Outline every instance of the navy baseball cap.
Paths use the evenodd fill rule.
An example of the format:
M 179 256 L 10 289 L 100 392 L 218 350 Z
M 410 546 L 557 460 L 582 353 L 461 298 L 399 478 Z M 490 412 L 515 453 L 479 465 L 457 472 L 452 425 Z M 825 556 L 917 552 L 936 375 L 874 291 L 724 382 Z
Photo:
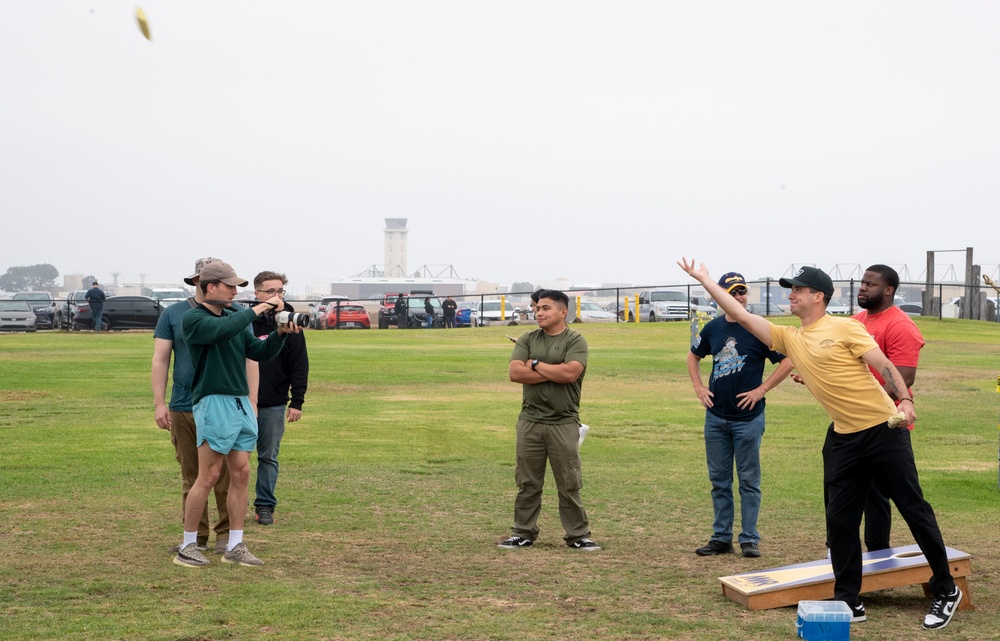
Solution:
M 735 287 L 747 287 L 746 282 L 743 275 L 737 272 L 728 272 L 721 277 L 718 282 L 719 286 L 723 288 L 729 294 Z

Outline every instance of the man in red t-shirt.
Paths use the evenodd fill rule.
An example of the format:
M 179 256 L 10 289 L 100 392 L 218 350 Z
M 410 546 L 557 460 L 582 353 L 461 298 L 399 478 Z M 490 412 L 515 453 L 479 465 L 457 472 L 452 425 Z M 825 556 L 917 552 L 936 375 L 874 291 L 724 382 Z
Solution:
M 897 272 L 889 266 L 878 264 L 869 267 L 863 275 L 857 297 L 858 306 L 864 310 L 852 317 L 861 322 L 903 378 L 911 397 L 918 364 L 920 350 L 925 343 L 919 330 L 907 314 L 894 305 L 895 293 L 898 289 L 899 279 Z M 863 535 L 868 552 L 890 548 L 891 510 L 889 501 L 873 483 L 869 491 L 864 511 L 865 531 Z M 899 401 L 888 387 L 878 371 L 869 370 L 898 406 Z M 825 457 L 830 446 L 830 434 L 823 449 Z M 913 430 L 913 423 L 906 428 Z

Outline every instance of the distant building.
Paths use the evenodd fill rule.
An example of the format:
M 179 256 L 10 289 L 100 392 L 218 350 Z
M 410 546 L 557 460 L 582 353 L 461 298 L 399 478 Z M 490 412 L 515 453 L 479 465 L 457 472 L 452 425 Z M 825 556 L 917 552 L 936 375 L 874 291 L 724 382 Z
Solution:
M 384 273 L 391 277 L 404 277 L 408 274 L 407 265 L 407 236 L 408 232 L 406 228 L 407 218 L 386 218 L 384 234 Z

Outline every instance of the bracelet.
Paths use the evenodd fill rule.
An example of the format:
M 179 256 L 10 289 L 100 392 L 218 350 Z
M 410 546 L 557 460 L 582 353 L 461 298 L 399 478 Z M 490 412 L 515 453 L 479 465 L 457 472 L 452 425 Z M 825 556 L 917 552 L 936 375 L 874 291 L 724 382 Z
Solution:
M 915 407 L 915 403 L 912 397 L 906 397 L 900 399 L 900 403 L 904 401 L 910 401 Z

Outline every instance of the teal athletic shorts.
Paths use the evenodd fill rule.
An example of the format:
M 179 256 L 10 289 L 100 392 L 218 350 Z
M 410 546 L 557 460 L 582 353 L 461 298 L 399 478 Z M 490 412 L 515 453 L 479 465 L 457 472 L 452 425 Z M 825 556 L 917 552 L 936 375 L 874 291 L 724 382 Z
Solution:
M 258 435 L 256 418 L 248 396 L 236 397 L 222 394 L 205 396 L 192 407 L 196 426 L 198 448 L 206 441 L 212 450 L 222 454 L 228 454 L 231 450 L 251 452 L 255 449 Z

